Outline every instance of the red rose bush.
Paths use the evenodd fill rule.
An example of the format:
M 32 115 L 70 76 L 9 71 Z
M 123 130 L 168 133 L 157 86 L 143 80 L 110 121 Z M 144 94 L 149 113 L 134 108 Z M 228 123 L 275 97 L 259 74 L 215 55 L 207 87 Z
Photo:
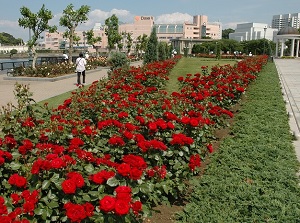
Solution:
M 190 74 L 179 78 L 180 91 L 168 95 L 164 88 L 168 79 L 169 72 L 180 58 L 178 56 L 169 60 L 148 64 L 142 67 L 132 67 L 128 70 L 117 69 L 110 75 L 109 79 L 95 82 L 88 88 L 81 88 L 62 104 L 55 109 L 38 109 L 32 104 L 27 87 L 16 86 L 16 91 L 25 96 L 19 98 L 19 106 L 16 110 L 9 106 L 2 111 L 2 130 L 5 135 L 0 140 L 0 171 L 1 177 L 0 222 L 138 222 L 151 214 L 152 207 L 161 203 L 168 203 L 170 199 L 176 199 L 186 191 L 186 180 L 198 173 L 202 163 L 210 153 L 214 151 L 212 144 L 214 137 L 213 132 L 226 124 L 226 119 L 233 116 L 230 107 L 239 100 L 251 81 L 255 79 L 262 67 L 267 61 L 265 57 L 253 57 L 239 62 L 234 66 L 215 66 L 210 74 L 205 66 L 198 74 Z

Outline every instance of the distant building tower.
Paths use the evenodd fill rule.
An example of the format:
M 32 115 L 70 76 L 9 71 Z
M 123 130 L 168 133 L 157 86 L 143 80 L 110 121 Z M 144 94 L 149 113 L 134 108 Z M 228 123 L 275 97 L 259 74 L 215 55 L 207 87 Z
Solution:
M 287 14 L 273 15 L 272 24 L 272 28 L 274 28 L 280 30 L 288 26 L 298 29 L 300 28 L 300 13 L 293 13 L 291 14 Z

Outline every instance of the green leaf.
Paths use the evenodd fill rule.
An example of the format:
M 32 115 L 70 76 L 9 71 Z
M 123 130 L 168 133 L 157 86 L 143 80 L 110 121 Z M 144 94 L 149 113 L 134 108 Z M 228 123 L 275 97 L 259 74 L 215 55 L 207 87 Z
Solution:
M 48 199 L 53 200 L 53 199 L 57 199 L 57 198 L 56 194 L 52 193 L 52 192 L 50 189 L 47 195 Z
M 167 185 L 165 184 L 163 184 L 162 187 L 165 193 L 168 194 L 169 193 L 169 189 Z
M 143 193 L 147 193 L 145 194 L 150 193 L 153 191 L 154 185 L 151 183 L 149 183 L 145 184 L 147 183 L 144 184 L 140 186 L 140 191 Z
M 21 164 L 19 163 L 11 162 L 10 165 L 11 169 L 14 170 L 19 170 L 21 166 Z
M 46 190 L 50 185 L 52 183 L 48 180 L 44 180 L 46 181 L 43 181 L 42 186 L 42 190 Z
M 86 195 L 83 195 L 82 199 L 85 201 L 89 201 L 87 202 L 91 201 L 91 199 L 89 195 L 85 194 Z
M 112 187 L 114 187 L 118 185 L 119 185 L 120 181 L 119 183 L 119 179 L 118 181 L 115 177 L 111 177 L 113 178 L 109 178 L 107 181 L 107 184 Z
M 44 210 L 43 208 L 35 208 L 34 213 L 37 215 L 42 215 L 42 214 Z
M 58 202 L 54 201 L 51 201 L 47 206 L 50 208 L 55 208 L 59 207 L 59 206 Z
M 94 166 L 91 164 L 89 164 L 85 166 L 84 169 L 89 173 L 93 173 L 94 171 Z

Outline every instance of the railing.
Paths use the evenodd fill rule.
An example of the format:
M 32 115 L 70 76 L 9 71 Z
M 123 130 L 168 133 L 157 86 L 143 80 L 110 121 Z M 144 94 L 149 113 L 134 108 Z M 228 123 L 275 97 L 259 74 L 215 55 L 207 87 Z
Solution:
M 32 61 L 27 60 L 21 61 L 19 61 L 15 60 L 17 61 L 0 62 L 0 70 L 8 70 L 16 68 L 22 66 L 22 67 L 26 67 L 31 66 L 32 62 Z M 39 57 L 36 62 L 36 64 L 47 63 L 57 63 L 62 62 L 65 60 L 61 57 Z M 73 64 L 76 60 L 76 57 L 72 57 Z

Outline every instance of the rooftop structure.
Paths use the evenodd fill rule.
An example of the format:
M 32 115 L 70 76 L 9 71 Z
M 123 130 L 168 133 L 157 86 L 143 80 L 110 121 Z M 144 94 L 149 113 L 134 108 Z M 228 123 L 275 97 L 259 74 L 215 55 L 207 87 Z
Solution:
M 300 28 L 300 13 L 288 13 L 290 14 L 285 14 L 273 15 L 272 22 L 272 28 L 275 28 L 279 30 L 283 28 L 289 26 L 298 29 Z

